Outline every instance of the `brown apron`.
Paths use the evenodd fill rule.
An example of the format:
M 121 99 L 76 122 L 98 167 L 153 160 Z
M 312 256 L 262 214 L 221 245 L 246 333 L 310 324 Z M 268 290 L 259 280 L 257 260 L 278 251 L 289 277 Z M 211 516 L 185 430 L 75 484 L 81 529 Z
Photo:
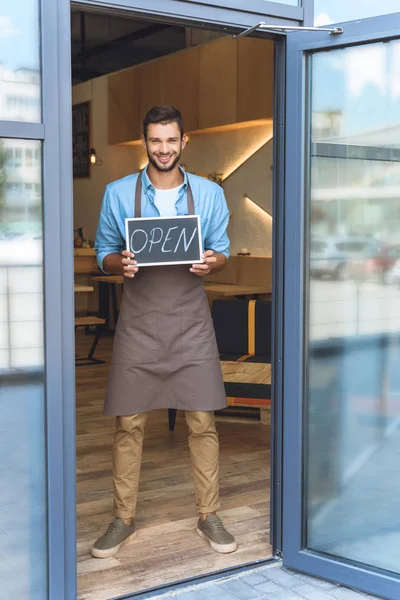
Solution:
M 190 265 L 142 267 L 134 278 L 125 280 L 120 312 L 115 337 L 104 410 L 105 415 L 126 416 L 161 408 L 172 408 L 197 411 L 210 411 L 226 407 L 226 400 L 214 330 L 202 277 L 197 276 L 189 271 Z M 141 217 L 142 180 L 139 174 L 135 195 L 135 217 Z M 189 183 L 187 190 L 188 214 L 194 215 L 194 201 Z

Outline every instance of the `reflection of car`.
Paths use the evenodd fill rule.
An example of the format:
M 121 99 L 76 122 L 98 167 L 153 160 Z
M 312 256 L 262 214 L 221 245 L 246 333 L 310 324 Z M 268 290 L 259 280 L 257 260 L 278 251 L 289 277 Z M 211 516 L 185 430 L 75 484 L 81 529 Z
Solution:
M 400 256 L 400 246 L 390 245 L 376 242 L 367 247 L 362 257 L 350 260 L 348 265 L 346 274 L 349 278 L 361 280 L 372 279 L 377 279 L 385 283 L 387 274 Z
M 375 242 L 371 238 L 351 236 L 345 237 L 313 238 L 310 243 L 310 273 L 312 277 L 328 277 L 332 279 L 345 279 L 348 275 L 348 266 L 351 260 L 363 259 L 365 251 Z
M 394 264 L 389 268 L 385 274 L 384 278 L 385 284 L 386 282 L 389 286 L 390 285 L 400 284 L 400 259 L 396 260 Z

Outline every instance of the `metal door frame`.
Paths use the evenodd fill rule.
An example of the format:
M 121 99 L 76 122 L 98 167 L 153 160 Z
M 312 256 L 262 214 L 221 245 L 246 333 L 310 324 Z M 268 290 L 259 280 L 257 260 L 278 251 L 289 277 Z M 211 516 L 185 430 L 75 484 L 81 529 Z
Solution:
M 122 13 L 128 11 L 137 18 L 148 18 L 190 26 L 238 32 L 265 18 L 265 13 L 244 11 L 238 9 L 242 2 L 237 0 L 234 10 L 224 7 L 227 3 L 220 1 L 217 6 L 211 2 L 186 0 L 80 0 L 41 0 L 44 125 L 21 126 L 24 132 L 31 127 L 41 130 L 44 141 L 44 208 L 45 272 L 47 408 L 49 580 L 49 600 L 76 600 L 76 488 L 75 399 L 73 261 L 73 241 L 71 77 L 70 9 L 76 7 Z M 283 276 L 276 276 L 283 267 L 283 193 L 284 187 L 283 164 L 279 162 L 274 180 L 274 204 L 273 246 L 275 254 L 274 267 L 274 322 L 273 341 L 276 371 L 273 395 L 280 395 L 282 371 Z M 274 550 L 279 552 L 281 544 L 281 495 L 282 404 L 278 403 L 272 416 L 275 428 L 272 450 L 272 477 L 276 477 L 277 485 L 271 498 L 273 506 L 271 530 L 274 540 Z M 275 84 L 276 118 L 274 161 L 283 160 L 284 100 L 284 54 L 286 34 L 262 32 L 259 36 L 275 40 L 277 53 L 275 71 L 280 85 Z M 303 9 L 267 1 L 266 6 L 274 10 L 277 16 L 269 16 L 271 24 L 293 24 L 293 20 L 283 18 L 283 14 L 299 17 L 303 15 Z M 251 565 L 243 565 L 231 570 L 239 571 L 261 563 L 257 561 Z M 213 578 L 217 574 L 210 574 L 195 580 Z M 148 590 L 143 592 L 145 597 L 153 592 Z
M 305 333 L 304 326 L 307 283 L 305 279 L 307 246 L 305 208 L 307 204 L 307 182 L 309 167 L 310 120 L 308 113 L 308 99 L 307 54 L 317 51 L 389 40 L 400 37 L 400 13 L 342 24 L 345 32 L 337 36 L 331 36 L 327 33 L 290 33 L 287 38 L 286 105 L 286 144 L 285 245 L 284 365 L 284 462 L 283 471 L 284 483 L 283 506 L 283 561 L 286 566 L 394 600 L 399 597 L 400 577 L 339 558 L 320 555 L 305 548 L 303 541 L 303 473 L 304 465 L 303 454 L 305 446 L 304 391 Z
M 40 141 L 42 146 L 43 275 L 44 319 L 44 373 L 47 497 L 47 513 L 48 597 L 56 600 L 76 599 L 75 579 L 69 576 L 76 571 L 75 526 L 75 400 L 74 361 L 74 326 L 72 212 L 72 153 L 70 51 L 70 8 L 67 0 L 38 0 L 40 23 L 40 49 L 42 120 L 38 123 L 0 120 L 0 138 L 29 139 Z

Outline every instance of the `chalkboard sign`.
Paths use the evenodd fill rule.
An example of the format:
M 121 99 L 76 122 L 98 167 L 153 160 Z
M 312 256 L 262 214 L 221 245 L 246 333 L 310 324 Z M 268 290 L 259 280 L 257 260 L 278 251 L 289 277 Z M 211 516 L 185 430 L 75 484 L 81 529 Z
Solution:
M 89 158 L 90 150 L 90 102 L 85 102 L 72 106 L 72 122 L 73 144 L 73 177 L 81 178 L 90 177 L 90 162 Z
M 126 249 L 135 254 L 135 259 L 139 266 L 156 266 L 180 264 L 191 264 L 203 262 L 202 257 L 202 240 L 199 216 L 176 216 L 178 217 L 125 218 L 126 236 Z

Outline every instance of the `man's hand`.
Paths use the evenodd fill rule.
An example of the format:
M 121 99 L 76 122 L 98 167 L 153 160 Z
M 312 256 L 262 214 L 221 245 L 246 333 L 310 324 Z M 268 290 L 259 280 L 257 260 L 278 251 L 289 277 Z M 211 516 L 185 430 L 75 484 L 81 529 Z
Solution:
M 196 275 L 201 277 L 218 271 L 222 269 L 225 265 L 227 261 L 226 257 L 223 254 L 215 253 L 211 250 L 206 250 L 203 255 L 203 263 L 193 264 L 190 271 Z
M 122 267 L 123 275 L 128 278 L 134 278 L 139 269 L 137 266 L 137 261 L 133 260 L 135 255 L 131 252 L 124 250 L 122 253 Z

